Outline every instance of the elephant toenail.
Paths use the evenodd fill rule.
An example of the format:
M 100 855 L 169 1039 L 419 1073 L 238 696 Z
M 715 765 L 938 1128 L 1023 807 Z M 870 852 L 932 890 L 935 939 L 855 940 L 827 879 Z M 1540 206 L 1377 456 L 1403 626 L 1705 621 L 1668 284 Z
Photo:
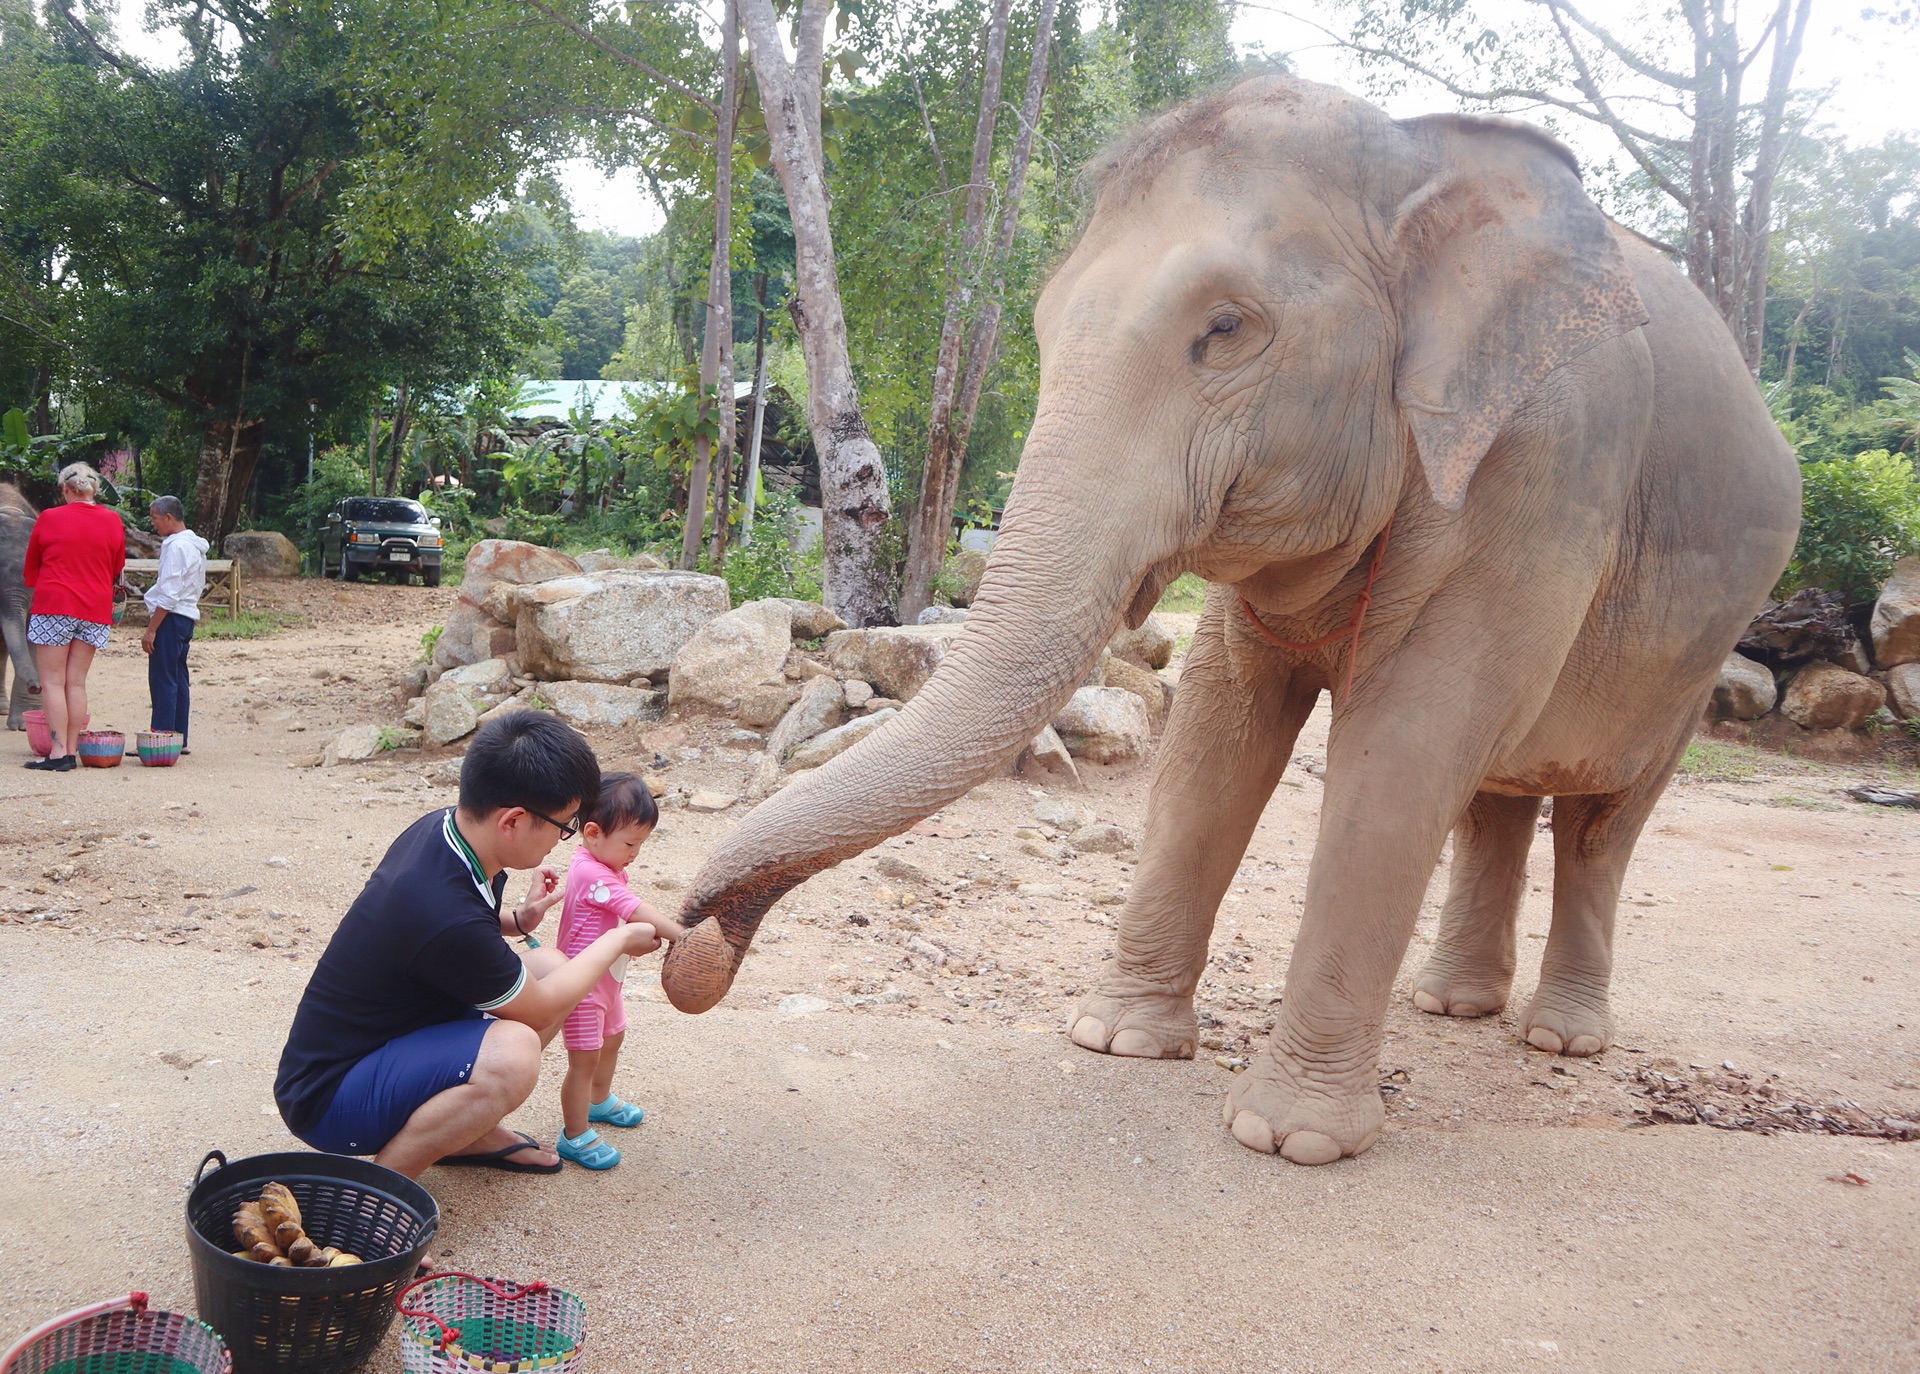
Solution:
M 1596 1036 L 1584 1034 L 1575 1036 L 1566 1048 L 1565 1053 L 1572 1056 L 1583 1057 L 1600 1053 L 1605 1047 L 1605 1042 Z
M 1313 1166 L 1328 1164 L 1342 1157 L 1342 1149 L 1333 1139 L 1320 1132 L 1308 1130 L 1289 1132 L 1280 1148 L 1280 1154 L 1292 1163 Z
M 1429 1014 L 1440 1015 L 1447 1013 L 1447 1005 L 1441 998 L 1423 990 L 1416 990 L 1413 996 L 1414 1003 L 1418 1009 Z
M 1549 1053 L 1558 1054 L 1562 1052 L 1563 1043 L 1559 1036 L 1544 1027 L 1534 1027 L 1527 1032 L 1526 1041 L 1536 1048 Z
M 1241 1110 L 1233 1118 L 1231 1125 L 1232 1134 L 1245 1147 L 1263 1153 L 1271 1154 L 1275 1152 L 1276 1145 L 1272 1126 L 1266 1119 L 1251 1111 Z
M 1116 1056 L 1157 1058 L 1162 1057 L 1159 1045 L 1147 1032 L 1134 1028 L 1127 1028 L 1116 1032 L 1111 1039 L 1108 1052 Z
M 1090 1016 L 1083 1016 L 1076 1021 L 1070 1033 L 1071 1041 L 1078 1046 L 1102 1053 L 1107 1052 L 1107 1033 L 1104 1024 L 1097 1019 Z

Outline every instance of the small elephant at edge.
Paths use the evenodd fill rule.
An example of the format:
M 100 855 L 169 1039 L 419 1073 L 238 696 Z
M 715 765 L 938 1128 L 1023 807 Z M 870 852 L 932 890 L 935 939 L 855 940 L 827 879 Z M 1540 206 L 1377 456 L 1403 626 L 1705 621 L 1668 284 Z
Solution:
M 25 553 L 38 512 L 14 486 L 0 484 L 0 633 L 15 671 L 8 706 L 7 725 L 10 730 L 24 730 L 24 712 L 36 703 L 40 683 L 26 631 L 32 592 L 23 582 Z M 0 660 L 0 683 L 4 683 L 5 663 Z
M 1189 1057 L 1197 1048 L 1193 1000 L 1219 904 L 1320 694 L 1334 697 L 1325 786 L 1299 930 L 1271 1043 L 1228 1092 L 1223 1115 L 1240 1143 L 1308 1165 L 1366 1151 L 1385 1124 L 1376 1078 L 1385 1017 L 1425 889 L 1450 832 L 1457 838 L 1438 937 L 1413 987 L 1422 1011 L 1479 1017 L 1505 1005 L 1516 970 L 1516 917 L 1542 797 L 1553 797 L 1553 913 L 1538 984 L 1518 1029 L 1540 1051 L 1587 1056 L 1607 1046 L 1616 901 L 1635 842 L 1694 729 L 1726 654 L 1787 561 L 1799 528 L 1799 475 L 1727 328 L 1704 295 L 1647 242 L 1607 220 L 1583 191 L 1574 156 L 1545 132 L 1511 119 L 1449 114 L 1399 120 L 1334 88 L 1269 76 L 1157 117 L 1096 164 L 1094 214 L 1036 305 L 1040 395 L 1002 528 L 968 621 L 935 675 L 892 723 L 759 806 L 716 847 L 691 889 L 662 983 L 676 1006 L 701 1011 L 725 993 L 763 913 L 788 888 L 906 827 L 995 773 L 1074 692 L 1119 619 L 1138 625 L 1174 575 L 1195 569 L 1211 583 L 1159 753 L 1139 863 L 1119 923 L 1116 953 L 1069 1023 L 1075 1044 L 1115 1056 Z

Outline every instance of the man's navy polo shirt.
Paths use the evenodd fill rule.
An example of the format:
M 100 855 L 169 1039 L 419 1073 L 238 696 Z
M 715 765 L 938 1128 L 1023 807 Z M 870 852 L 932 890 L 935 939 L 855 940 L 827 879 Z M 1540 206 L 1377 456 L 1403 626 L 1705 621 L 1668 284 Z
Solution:
M 294 1017 L 276 1078 L 275 1097 L 285 1122 L 297 1135 L 313 1127 L 325 1113 L 342 1079 L 357 1061 L 399 1036 L 502 1006 L 520 992 L 526 980 L 525 966 L 502 937 L 498 921 L 506 873 L 489 883 L 478 860 L 454 824 L 454 811 L 450 808 L 423 816 L 395 840 L 338 927 L 313 972 Z

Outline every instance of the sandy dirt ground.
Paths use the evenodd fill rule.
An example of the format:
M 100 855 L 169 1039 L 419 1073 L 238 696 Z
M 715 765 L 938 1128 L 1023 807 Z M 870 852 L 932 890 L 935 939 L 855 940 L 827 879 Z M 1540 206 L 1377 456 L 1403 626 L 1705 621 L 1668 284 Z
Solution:
M 1614 984 L 1620 1043 L 1596 1060 L 1556 1060 L 1525 1048 L 1515 1031 L 1547 926 L 1552 836 L 1535 847 L 1514 1008 L 1477 1022 L 1422 1016 L 1408 1000 L 1445 884 L 1437 873 L 1388 1023 L 1383 1062 L 1389 1128 L 1367 1156 L 1313 1171 L 1241 1149 L 1219 1120 L 1234 1060 L 1258 1046 L 1283 982 L 1317 819 L 1325 715 L 1309 727 L 1223 908 L 1200 1001 L 1208 1047 L 1191 1063 L 1101 1059 L 1070 1046 L 1062 1025 L 1108 954 L 1133 855 L 1074 855 L 1028 829 L 1039 789 L 1027 778 L 992 781 L 941 813 L 943 835 L 907 835 L 810 883 L 776 908 L 729 1001 L 702 1018 L 681 1017 L 660 998 L 656 962 L 638 963 L 627 986 L 633 1027 L 616 1088 L 648 1109 L 617 1170 L 542 1178 L 434 1169 L 423 1178 L 445 1211 L 434 1263 L 564 1284 L 587 1299 L 592 1370 L 1091 1370 L 1920 1369 L 1920 1146 L 1869 1138 L 1645 1124 L 1647 1083 L 1736 1109 L 1759 1089 L 1841 1115 L 1920 1116 L 1920 815 L 1850 803 L 1836 789 L 1872 776 L 1913 786 L 1911 764 L 1817 765 L 1729 749 L 1673 786 L 1651 820 L 1630 874 Z M 259 593 L 303 619 L 270 639 L 195 645 L 195 752 L 176 769 L 26 773 L 24 736 L 0 735 L 0 1197 L 0 1337 L 73 1304 L 139 1286 L 167 1306 L 192 1309 L 182 1206 L 193 1167 L 214 1146 L 234 1156 L 293 1147 L 269 1100 L 279 1046 L 314 957 L 394 833 L 454 797 L 444 756 L 405 753 L 335 770 L 300 766 L 340 726 L 395 717 L 390 685 L 452 598 L 446 590 L 300 583 Z M 728 786 L 751 766 L 700 724 L 597 736 L 605 761 L 666 759 L 672 784 Z M 667 905 L 738 815 L 673 812 L 640 856 L 635 886 Z M 146 719 L 138 635 L 121 630 L 93 673 L 95 722 L 131 730 Z M 1138 837 L 1147 769 L 1093 775 L 1075 798 Z M 553 1049 L 541 1090 L 510 1122 L 552 1140 L 564 1059 Z M 904 948 L 914 935 L 952 953 L 939 968 Z M 827 1009 L 783 1015 L 796 994 Z M 373 1368 L 398 1369 L 392 1339 Z

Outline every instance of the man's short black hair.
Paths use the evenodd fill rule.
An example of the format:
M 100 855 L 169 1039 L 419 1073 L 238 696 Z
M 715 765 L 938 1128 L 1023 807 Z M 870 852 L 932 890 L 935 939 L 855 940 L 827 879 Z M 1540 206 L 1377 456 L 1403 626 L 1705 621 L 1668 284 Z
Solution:
M 594 805 L 600 789 L 600 765 L 590 745 L 578 732 L 544 711 L 525 709 L 500 714 L 479 729 L 467 751 L 461 768 L 459 807 L 481 818 L 505 808 L 523 807 L 563 821 L 560 811 L 576 801 L 583 809 Z
M 615 772 L 601 776 L 597 801 L 581 808 L 580 820 L 583 825 L 589 822 L 596 824 L 603 834 L 610 834 L 634 822 L 651 829 L 658 821 L 658 807 L 644 780 L 631 772 Z

